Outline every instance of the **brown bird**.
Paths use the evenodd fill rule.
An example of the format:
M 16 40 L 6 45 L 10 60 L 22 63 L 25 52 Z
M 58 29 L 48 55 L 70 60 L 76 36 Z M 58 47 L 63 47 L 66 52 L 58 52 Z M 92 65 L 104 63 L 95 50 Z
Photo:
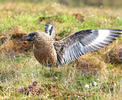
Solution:
M 25 41 L 29 41 L 33 43 L 33 50 L 35 58 L 42 64 L 51 65 L 63 65 L 70 62 L 75 60 L 79 57 L 85 54 L 90 51 L 94 51 L 98 50 L 111 43 L 121 34 L 122 30 L 116 29 L 96 29 L 90 30 L 92 29 L 86 30 L 82 30 L 71 35 L 61 40 L 57 41 L 54 40 L 53 37 L 55 33 L 54 30 L 53 25 L 52 27 L 49 23 L 45 28 L 45 32 L 34 32 L 27 34 L 29 35 L 24 36 L 25 39 L 26 37 Z

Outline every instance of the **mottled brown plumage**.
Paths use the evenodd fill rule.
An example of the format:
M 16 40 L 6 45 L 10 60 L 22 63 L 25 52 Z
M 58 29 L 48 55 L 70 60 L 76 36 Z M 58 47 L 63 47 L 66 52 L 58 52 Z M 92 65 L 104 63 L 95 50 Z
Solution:
M 47 64 L 45 65 L 52 64 L 56 64 L 57 59 L 55 50 L 53 45 L 53 41 L 51 37 L 46 34 L 42 32 L 43 33 L 39 33 L 44 36 L 42 38 L 37 40 L 37 41 L 34 42 L 33 50 L 35 58 L 42 64 Z
M 51 65 L 63 65 L 70 62 L 75 60 L 79 57 L 85 54 L 90 51 L 94 51 L 98 50 L 111 43 L 115 40 L 115 38 L 119 36 L 121 34 L 122 30 L 115 30 L 101 29 L 99 30 L 83 30 L 75 33 L 61 40 L 57 41 L 53 40 L 53 38 L 51 36 L 52 34 L 49 35 L 49 34 L 42 32 L 33 32 L 26 36 L 24 37 L 28 37 L 24 40 L 29 41 L 31 41 L 33 44 L 33 50 L 35 58 L 42 64 Z

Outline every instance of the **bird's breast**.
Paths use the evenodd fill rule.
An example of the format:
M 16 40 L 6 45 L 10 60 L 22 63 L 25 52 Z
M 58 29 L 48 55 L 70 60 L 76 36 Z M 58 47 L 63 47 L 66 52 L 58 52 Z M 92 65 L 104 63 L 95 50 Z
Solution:
M 34 55 L 37 60 L 38 60 L 40 64 L 48 65 L 51 64 L 51 65 L 54 64 L 55 65 L 57 61 L 57 59 L 56 52 L 54 48 L 53 43 L 48 42 L 50 43 L 47 42 L 45 43 L 35 44 L 33 48 Z

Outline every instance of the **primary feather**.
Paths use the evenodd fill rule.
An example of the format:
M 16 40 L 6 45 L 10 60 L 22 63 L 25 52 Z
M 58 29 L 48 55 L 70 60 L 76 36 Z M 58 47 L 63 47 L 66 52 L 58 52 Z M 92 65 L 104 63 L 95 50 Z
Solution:
M 122 34 L 122 30 L 110 29 L 105 29 L 87 30 L 83 30 L 75 33 L 61 40 L 57 41 L 53 40 L 54 38 L 54 29 L 52 25 L 48 24 L 46 24 L 45 27 L 45 33 L 43 32 L 33 32 L 28 35 L 24 36 L 26 37 L 28 37 L 24 40 L 32 42 L 34 46 L 33 46 L 34 48 L 33 49 L 35 57 L 41 64 L 45 64 L 52 65 L 52 64 L 56 65 L 63 65 L 70 62 L 75 60 L 79 57 L 85 54 L 90 51 L 94 51 L 98 50 L 111 43 L 121 34 Z
M 58 65 L 62 65 L 70 62 L 73 61 L 79 57 L 85 54 L 90 51 L 94 51 L 98 50 L 111 43 L 112 43 L 112 41 L 116 40 L 116 36 L 117 37 L 121 34 L 122 30 L 118 30 L 106 29 L 101 29 L 97 30 L 84 30 L 74 33 L 74 34 L 67 37 L 59 41 L 55 41 L 54 46 L 56 50 L 57 56 L 57 63 Z

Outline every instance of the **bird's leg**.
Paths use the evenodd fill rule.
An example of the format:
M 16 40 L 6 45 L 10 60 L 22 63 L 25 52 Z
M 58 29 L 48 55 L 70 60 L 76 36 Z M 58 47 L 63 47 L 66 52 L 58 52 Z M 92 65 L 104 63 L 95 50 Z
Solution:
M 50 70 L 50 75 L 53 76 L 54 74 L 54 69 L 52 68 L 52 64 L 48 64 L 48 66 Z
M 54 65 L 50 64 L 48 64 L 48 66 L 50 69 L 50 74 L 53 78 L 55 75 L 55 69 Z
M 48 64 L 49 69 L 50 67 L 50 73 L 52 70 L 52 65 L 50 64 Z
M 42 71 L 44 69 L 44 65 L 42 63 Z

